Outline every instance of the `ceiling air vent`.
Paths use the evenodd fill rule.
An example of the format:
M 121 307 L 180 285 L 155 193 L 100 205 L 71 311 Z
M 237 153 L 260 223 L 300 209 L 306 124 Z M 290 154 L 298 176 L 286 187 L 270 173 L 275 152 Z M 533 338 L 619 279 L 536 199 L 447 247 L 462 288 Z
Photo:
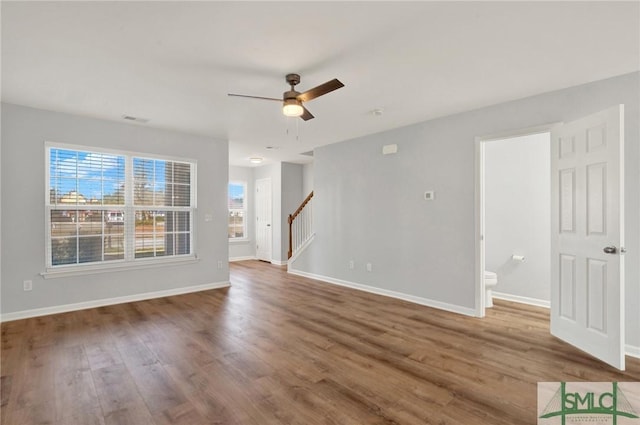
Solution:
M 124 120 L 137 122 L 140 123 L 146 123 L 150 120 L 149 119 L 131 116 L 129 115 L 123 115 L 122 117 Z

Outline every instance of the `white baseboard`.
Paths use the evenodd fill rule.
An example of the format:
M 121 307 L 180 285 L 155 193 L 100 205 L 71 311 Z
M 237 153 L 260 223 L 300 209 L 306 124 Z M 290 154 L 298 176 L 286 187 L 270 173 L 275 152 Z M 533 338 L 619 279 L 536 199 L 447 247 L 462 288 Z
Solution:
M 289 268 L 288 273 L 317 280 L 328 283 L 346 287 L 366 292 L 398 299 L 414 303 L 447 311 L 474 317 L 476 316 L 475 308 L 469 308 L 420 297 L 394 291 L 378 288 L 371 286 L 356 283 L 321 275 L 318 275 Z
M 498 299 L 515 302 L 546 308 L 550 308 L 550 301 L 537 299 L 533 298 L 520 296 L 498 292 L 492 291 L 493 298 Z
M 258 258 L 254 256 L 243 256 L 241 257 L 235 257 L 229 258 L 229 262 L 243 261 L 254 260 L 258 260 Z M 271 260 L 269 263 L 280 266 L 285 265 L 287 265 L 288 261 L 284 261 Z M 259 260 L 262 261 L 264 260 Z
M 230 262 L 243 261 L 251 260 L 255 260 L 258 259 L 254 256 L 241 256 L 239 257 L 230 257 L 228 261 Z
M 105 306 L 165 297 L 227 287 L 231 286 L 228 281 L 197 285 L 173 289 L 131 295 L 83 302 L 21 311 L 2 314 L 0 317 L 0 322 L 4 322 L 35 317 L 93 308 Z
M 640 346 L 635 346 L 628 344 L 627 344 L 625 348 L 626 354 L 628 356 L 634 357 L 636 358 L 640 358 Z

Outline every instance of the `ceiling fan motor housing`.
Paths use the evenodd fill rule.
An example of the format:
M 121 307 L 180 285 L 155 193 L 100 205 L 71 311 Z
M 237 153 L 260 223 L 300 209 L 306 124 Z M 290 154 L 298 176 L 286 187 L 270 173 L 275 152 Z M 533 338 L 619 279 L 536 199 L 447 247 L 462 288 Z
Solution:
M 294 86 L 300 83 L 300 75 L 298 74 L 290 73 L 292 74 L 287 74 L 285 78 L 286 78 L 287 83 L 293 87 Z
M 296 99 L 297 97 L 300 93 L 294 90 L 290 90 L 283 93 L 283 100 L 292 99 Z

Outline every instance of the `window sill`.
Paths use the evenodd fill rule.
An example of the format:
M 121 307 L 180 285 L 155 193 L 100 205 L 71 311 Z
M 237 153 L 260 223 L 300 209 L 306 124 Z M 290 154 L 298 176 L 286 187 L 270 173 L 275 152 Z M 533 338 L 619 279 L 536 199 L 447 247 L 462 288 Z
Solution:
M 230 238 L 228 240 L 230 244 L 246 244 L 251 242 L 251 240 L 247 238 Z
M 51 279 L 74 276 L 124 271 L 141 269 L 154 268 L 165 266 L 171 266 L 193 264 L 200 261 L 197 256 L 185 256 L 168 259 L 150 259 L 140 260 L 133 262 L 121 262 L 107 265 L 103 264 L 99 265 L 77 266 L 64 266 L 53 268 L 49 268 L 40 274 L 45 279 Z

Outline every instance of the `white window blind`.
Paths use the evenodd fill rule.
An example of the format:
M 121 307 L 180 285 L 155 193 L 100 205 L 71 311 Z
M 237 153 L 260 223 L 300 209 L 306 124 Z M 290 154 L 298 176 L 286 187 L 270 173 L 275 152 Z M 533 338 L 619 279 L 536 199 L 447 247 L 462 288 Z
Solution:
M 56 267 L 120 262 L 127 263 L 149 258 L 162 258 L 193 255 L 193 219 L 196 202 L 195 195 L 195 162 L 171 160 L 151 157 L 147 158 L 127 153 L 104 152 L 56 146 L 47 146 L 47 166 L 48 190 L 46 202 L 48 234 L 47 247 L 48 267 Z
M 192 216 L 191 211 L 192 200 L 191 183 L 191 165 L 188 163 L 153 159 L 133 158 L 134 192 L 133 201 L 135 209 L 135 258 L 156 257 L 171 255 L 185 255 L 190 253 Z

